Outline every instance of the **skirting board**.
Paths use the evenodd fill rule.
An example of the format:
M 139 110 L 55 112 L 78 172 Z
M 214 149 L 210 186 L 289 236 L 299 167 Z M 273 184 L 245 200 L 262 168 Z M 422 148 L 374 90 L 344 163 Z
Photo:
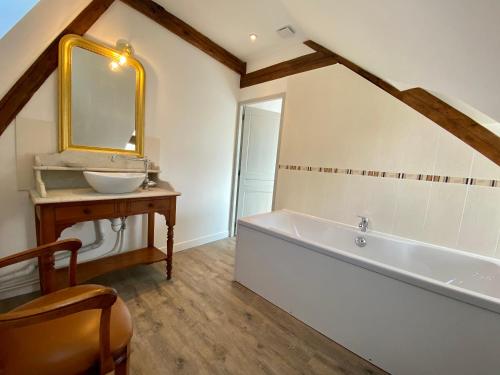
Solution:
M 32 275 L 28 275 L 19 281 L 14 284 L 11 282 L 7 283 L 11 285 L 3 285 L 2 283 L 2 288 L 0 288 L 0 300 L 7 299 L 13 297 L 30 293 L 34 292 L 39 290 L 39 286 L 38 279 L 37 275 L 30 274 Z
M 177 243 L 176 244 L 174 240 L 174 252 L 182 251 L 185 250 L 212 242 L 226 238 L 230 235 L 228 231 L 223 231 L 217 233 L 205 236 L 200 237 L 195 239 L 185 241 Z M 166 252 L 166 247 L 161 247 L 160 250 Z

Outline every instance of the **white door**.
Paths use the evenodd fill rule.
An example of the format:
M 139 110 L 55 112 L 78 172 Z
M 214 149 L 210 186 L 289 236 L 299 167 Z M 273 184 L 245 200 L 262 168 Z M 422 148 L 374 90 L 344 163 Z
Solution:
M 237 207 L 236 219 L 260 213 L 270 212 L 272 208 L 273 193 L 281 114 L 276 112 L 246 106 L 244 109 L 239 176 Z

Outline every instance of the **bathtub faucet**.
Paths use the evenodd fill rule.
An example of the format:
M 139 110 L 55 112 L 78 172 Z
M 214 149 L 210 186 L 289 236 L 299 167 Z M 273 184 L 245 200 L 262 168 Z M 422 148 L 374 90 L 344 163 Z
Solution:
M 358 216 L 361 220 L 359 224 L 358 223 L 358 227 L 362 232 L 366 232 L 368 227 L 369 221 L 367 217 L 362 216 Z

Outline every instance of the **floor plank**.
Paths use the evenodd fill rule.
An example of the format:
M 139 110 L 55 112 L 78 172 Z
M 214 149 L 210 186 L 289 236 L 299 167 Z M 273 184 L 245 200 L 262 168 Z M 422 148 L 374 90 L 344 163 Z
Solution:
M 167 282 L 164 275 L 164 265 L 160 263 L 148 266 L 141 266 L 119 271 L 97 278 L 91 281 L 114 287 L 126 302 L 134 319 L 134 335 L 132 343 L 131 373 L 135 375 L 158 374 L 211 374 L 251 375 L 264 374 L 276 375 L 323 374 L 383 374 L 385 373 L 304 324 L 241 285 L 232 281 L 235 239 L 226 239 L 175 254 L 173 279 Z M 28 297 L 24 296 L 0 302 L 0 310 L 5 310 L 25 301 Z

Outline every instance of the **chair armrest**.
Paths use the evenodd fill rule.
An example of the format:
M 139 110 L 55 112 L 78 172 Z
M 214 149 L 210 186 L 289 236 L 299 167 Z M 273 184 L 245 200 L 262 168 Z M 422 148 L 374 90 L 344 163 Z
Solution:
M 0 259 L 0 268 L 37 257 L 40 259 L 45 258 L 51 259 L 53 264 L 53 253 L 60 251 L 70 251 L 71 253 L 69 269 L 69 285 L 72 286 L 76 285 L 76 277 L 77 255 L 78 250 L 82 247 L 82 242 L 78 239 L 65 239 L 20 252 Z M 52 263 L 52 269 L 48 272 L 53 272 L 53 265 Z
M 49 254 L 52 254 L 58 251 L 70 251 L 75 254 L 80 248 L 82 244 L 80 240 L 76 239 L 66 239 L 62 240 L 37 247 L 14 254 L 0 259 L 0 268 L 33 258 Z
M 111 308 L 117 298 L 117 294 L 115 290 L 111 288 L 96 285 L 91 289 L 87 289 L 64 300 L 50 303 L 45 305 L 7 313 L 0 314 L 0 329 L 11 328 L 17 328 L 55 319 L 87 310 L 101 309 L 99 334 L 100 358 L 100 374 L 105 374 L 114 369 L 114 363 L 111 355 L 110 344 L 110 326 Z

